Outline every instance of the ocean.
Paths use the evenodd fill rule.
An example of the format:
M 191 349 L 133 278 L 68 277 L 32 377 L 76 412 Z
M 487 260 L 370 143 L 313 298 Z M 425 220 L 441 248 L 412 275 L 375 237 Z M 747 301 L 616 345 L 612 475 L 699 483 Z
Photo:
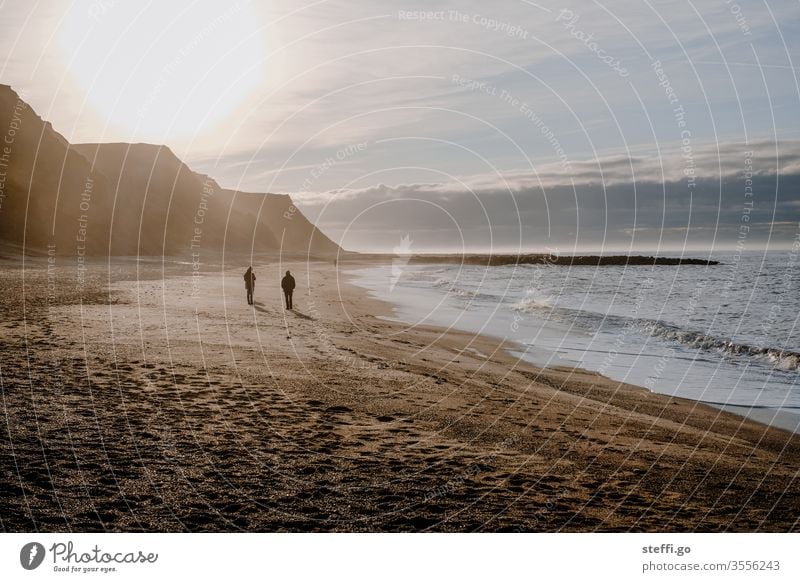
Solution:
M 555 265 L 485 266 L 450 264 L 416 264 L 399 255 L 391 264 L 352 271 L 353 282 L 395 306 L 395 318 L 409 326 L 435 325 L 491 335 L 516 343 L 519 357 L 538 365 L 580 367 L 657 392 L 697 400 L 796 431 L 800 430 L 800 259 L 797 251 L 694 254 L 690 256 L 721 261 L 717 266 L 559 266 Z

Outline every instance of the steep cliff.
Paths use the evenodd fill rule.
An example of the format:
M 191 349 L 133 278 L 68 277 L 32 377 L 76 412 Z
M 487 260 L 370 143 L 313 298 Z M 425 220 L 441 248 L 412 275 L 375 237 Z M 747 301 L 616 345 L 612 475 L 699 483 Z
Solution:
M 34 111 L 8 86 L 0 86 L 0 239 L 34 253 L 54 249 L 57 254 L 116 255 L 159 255 L 195 251 L 258 252 L 270 251 L 296 254 L 327 255 L 336 253 L 340 248 L 310 223 L 294 205 L 288 195 L 237 192 L 222 188 L 210 177 L 193 171 L 167 147 L 161 145 L 116 143 L 71 145 Z

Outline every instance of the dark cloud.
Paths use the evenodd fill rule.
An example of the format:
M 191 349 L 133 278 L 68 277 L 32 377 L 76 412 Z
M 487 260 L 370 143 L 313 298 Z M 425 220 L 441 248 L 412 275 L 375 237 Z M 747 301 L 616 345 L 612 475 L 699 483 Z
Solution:
M 301 207 L 327 231 L 354 249 L 391 248 L 403 234 L 409 233 L 418 248 L 446 249 L 526 248 L 550 245 L 587 247 L 668 244 L 720 244 L 731 247 L 743 239 L 750 245 L 763 244 L 768 238 L 791 245 L 800 217 L 800 152 L 796 142 L 782 142 L 776 151 L 775 144 L 764 141 L 748 145 L 728 144 L 718 147 L 704 146 L 692 150 L 692 180 L 679 168 L 688 158 L 647 156 L 629 157 L 613 156 L 572 165 L 575 170 L 558 172 L 551 168 L 538 174 L 514 172 L 498 176 L 469 177 L 463 183 L 426 183 L 389 186 L 382 184 L 367 189 L 312 195 L 304 200 Z

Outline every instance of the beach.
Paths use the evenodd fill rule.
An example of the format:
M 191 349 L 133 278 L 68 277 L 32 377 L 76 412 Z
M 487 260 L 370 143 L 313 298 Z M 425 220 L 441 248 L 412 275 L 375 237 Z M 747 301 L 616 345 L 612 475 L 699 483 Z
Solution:
M 257 280 L 253 307 L 246 304 L 242 274 L 251 259 L 234 256 L 218 262 L 170 259 L 87 261 L 78 269 L 73 258 L 7 259 L 0 266 L 3 301 L 0 327 L 3 422 L 0 431 L 0 526 L 5 531 L 634 531 L 796 531 L 800 526 L 800 436 L 690 400 L 658 394 L 586 371 L 561 367 L 541 368 L 512 355 L 514 347 L 492 337 L 426 325 L 408 326 L 391 319 L 392 307 L 350 283 L 349 271 L 367 264 L 268 257 L 252 258 Z M 290 268 L 297 280 L 293 312 L 284 311 L 278 280 Z
M 350 270 L 351 280 L 375 297 L 392 304 L 393 319 L 408 326 L 426 324 L 502 338 L 516 347 L 514 354 L 537 366 L 581 368 L 661 394 L 695 400 L 795 432 L 800 432 L 800 392 L 797 387 L 800 358 L 795 287 L 800 283 L 795 268 L 796 253 L 730 253 L 725 251 L 712 254 L 717 260 L 701 266 L 683 257 L 663 257 L 659 264 L 646 265 L 653 257 L 630 257 L 627 264 L 616 264 L 619 257 L 593 256 L 594 261 L 609 259 L 610 264 L 572 264 L 572 256 L 561 257 L 561 262 L 501 264 L 484 255 L 483 264 L 453 262 L 457 257 L 429 264 L 396 257 L 391 263 Z

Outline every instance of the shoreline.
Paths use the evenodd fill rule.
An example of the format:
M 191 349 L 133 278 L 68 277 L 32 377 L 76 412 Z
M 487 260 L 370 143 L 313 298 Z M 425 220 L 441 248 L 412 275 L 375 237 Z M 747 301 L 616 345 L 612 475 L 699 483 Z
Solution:
M 796 434 L 800 434 L 800 412 L 793 412 L 785 409 L 761 407 L 756 405 L 741 405 L 712 402 L 681 396 L 677 396 L 687 400 L 715 408 L 758 423 L 768 427 L 784 430 Z M 524 358 L 527 351 L 526 346 L 518 340 L 506 339 L 493 335 L 487 332 L 479 332 L 478 335 L 494 342 L 510 342 L 515 345 L 505 347 L 507 353 L 521 362 L 541 370 L 572 369 L 561 365 L 538 364 L 533 360 Z M 611 382 L 618 382 L 612 378 L 601 373 L 584 367 L 573 368 L 587 374 L 597 374 Z M 395 324 L 407 325 L 412 323 L 396 317 L 387 318 L 386 321 Z M 665 395 L 640 385 L 627 382 L 620 382 L 646 390 L 650 393 L 664 396 Z M 377 298 L 376 300 L 388 302 L 396 315 L 397 311 L 390 301 Z M 458 329 L 463 332 L 470 333 L 467 329 Z M 433 325 L 443 330 L 447 329 L 445 327 Z
M 408 330 L 379 318 L 392 308 L 344 280 L 331 263 L 268 263 L 257 267 L 256 305 L 247 307 L 236 258 L 224 271 L 207 264 L 195 298 L 188 265 L 115 265 L 111 295 L 104 291 L 108 265 L 90 264 L 82 306 L 69 291 L 73 268 L 57 272 L 57 300 L 36 299 L 46 270 L 26 265 L 27 306 L 5 304 L 6 322 L 2 329 L 5 411 L 19 471 L 0 478 L 0 510 L 7 531 L 431 531 L 791 531 L 797 528 L 798 498 L 789 494 L 800 466 L 800 437 L 685 399 L 660 395 L 581 370 L 562 368 L 540 369 L 507 353 L 508 345 L 493 338 L 427 326 Z M 298 283 L 294 313 L 282 310 L 278 274 L 292 268 Z M 4 288 L 20 288 L 21 270 L 3 267 Z
M 699 402 L 762 424 L 768 426 L 781 429 L 796 434 L 800 434 L 800 412 L 794 412 L 778 409 L 767 409 L 749 406 L 728 405 L 708 402 L 698 401 Z
M 527 344 L 522 338 L 504 337 L 487 328 L 486 324 L 482 324 L 479 330 L 477 325 L 464 324 L 460 318 L 449 326 L 440 320 L 429 324 L 444 329 L 453 329 L 488 337 L 497 342 L 507 342 L 511 344 L 507 349 L 508 353 L 521 361 L 540 369 L 550 369 L 565 365 L 591 373 L 597 373 L 612 382 L 618 382 L 639 387 L 654 394 L 672 396 L 670 392 L 661 392 L 645 386 L 635 381 L 617 379 L 591 367 L 567 364 L 552 364 L 552 357 L 548 358 L 543 354 L 536 356 L 536 346 Z M 769 426 L 800 434 L 800 412 L 793 409 L 752 404 L 718 402 L 682 394 L 676 394 L 675 396 L 713 407 Z M 415 311 L 416 307 L 411 308 L 402 293 L 398 296 L 395 289 L 394 301 L 390 293 L 378 291 L 375 285 L 366 282 L 371 278 L 364 276 L 361 283 L 356 282 L 352 283 L 369 291 L 372 297 L 389 305 L 393 315 L 388 321 L 407 326 L 414 326 L 416 321 L 429 319 L 431 313 L 425 314 L 426 307 L 420 307 L 420 311 Z M 368 267 L 379 266 L 391 266 L 391 260 L 383 263 L 369 263 Z M 351 279 L 356 280 L 359 275 L 357 271 L 351 271 Z M 523 321 L 515 316 L 514 322 Z M 443 319 L 449 319 L 446 314 Z

